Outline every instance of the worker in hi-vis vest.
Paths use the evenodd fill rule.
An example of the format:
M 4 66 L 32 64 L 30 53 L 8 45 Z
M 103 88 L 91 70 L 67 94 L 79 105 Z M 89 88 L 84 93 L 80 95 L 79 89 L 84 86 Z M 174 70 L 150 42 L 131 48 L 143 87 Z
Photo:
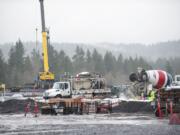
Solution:
M 148 96 L 148 100 L 153 101 L 155 100 L 155 90 L 150 90 Z

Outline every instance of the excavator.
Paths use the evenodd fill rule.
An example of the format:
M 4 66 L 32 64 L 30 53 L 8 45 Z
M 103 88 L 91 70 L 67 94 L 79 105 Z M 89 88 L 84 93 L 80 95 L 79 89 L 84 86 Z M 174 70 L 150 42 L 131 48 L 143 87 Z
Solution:
M 40 4 L 41 14 L 42 30 L 42 49 L 43 63 L 43 67 L 44 71 L 40 72 L 39 71 L 38 77 L 36 83 L 36 87 L 38 88 L 47 89 L 51 87 L 54 82 L 55 78 L 55 75 L 51 72 L 49 70 L 48 53 L 48 45 L 49 41 L 48 43 L 49 37 L 49 31 L 46 27 L 45 24 L 44 7 L 44 0 L 39 0 Z

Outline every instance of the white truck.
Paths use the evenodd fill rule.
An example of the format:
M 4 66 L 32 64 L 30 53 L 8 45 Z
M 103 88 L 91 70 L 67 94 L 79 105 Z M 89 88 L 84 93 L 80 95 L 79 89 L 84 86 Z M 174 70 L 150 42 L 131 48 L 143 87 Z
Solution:
M 78 74 L 77 73 L 76 77 L 72 77 L 68 79 L 65 79 L 66 81 L 55 82 L 52 88 L 47 90 L 43 93 L 43 96 L 45 99 L 57 97 L 70 97 L 73 95 L 95 95 L 104 95 L 112 93 L 110 89 L 105 87 L 105 80 L 101 75 L 95 74 L 91 74 L 88 72 L 82 72 Z
M 174 78 L 174 85 L 180 86 L 180 75 L 175 75 Z

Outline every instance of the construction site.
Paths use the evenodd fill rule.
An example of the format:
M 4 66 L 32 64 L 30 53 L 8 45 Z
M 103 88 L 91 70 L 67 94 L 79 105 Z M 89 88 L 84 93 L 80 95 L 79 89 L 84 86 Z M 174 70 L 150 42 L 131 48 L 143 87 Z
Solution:
M 20 86 L 6 87 L 5 83 L 0 83 L 0 134 L 9 135 L 31 135 L 35 134 L 40 135 L 57 135 L 61 134 L 72 135 L 110 135 L 108 134 L 119 135 L 123 134 L 128 135 L 180 135 L 180 75 L 177 74 L 173 76 L 164 69 L 147 69 L 139 65 L 136 71 L 129 73 L 126 83 L 119 83 L 119 85 L 115 85 L 108 83 L 103 74 L 93 71 L 81 71 L 72 75 L 66 72 L 62 76 L 60 79 L 56 79 L 56 75 L 50 70 L 49 61 L 48 45 L 50 44 L 50 40 L 49 29 L 46 28 L 44 6 L 44 0 L 39 0 L 41 13 L 42 39 L 42 69 L 38 74 L 34 82 L 26 82 L 26 84 Z
M 0 134 L 37 134 L 41 135 L 48 134 L 48 135 L 61 134 L 103 134 L 107 135 L 110 134 L 125 134 L 130 135 L 147 134 L 145 135 L 157 134 L 161 135 L 162 134 L 169 134 L 178 135 L 180 131 L 179 124 L 179 113 L 175 112 L 169 112 L 162 111 L 161 116 L 155 116 L 155 111 L 151 105 L 151 102 L 147 100 L 142 100 L 128 99 L 121 95 L 121 97 L 117 98 L 102 98 L 98 97 L 92 98 L 84 98 L 80 97 L 68 98 L 54 98 L 46 100 L 35 97 L 27 97 L 17 96 L 8 100 L 4 101 L 0 103 L 0 117 L 1 121 L 0 128 Z M 177 110 L 177 104 L 173 104 L 173 109 L 176 108 Z M 160 102 L 162 106 L 164 104 Z

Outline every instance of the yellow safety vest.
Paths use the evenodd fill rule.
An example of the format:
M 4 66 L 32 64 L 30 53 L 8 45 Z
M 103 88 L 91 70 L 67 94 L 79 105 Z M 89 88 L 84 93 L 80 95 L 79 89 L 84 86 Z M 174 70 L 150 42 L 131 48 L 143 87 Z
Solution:
M 155 98 L 155 91 L 151 91 L 149 95 L 148 100 L 153 101 Z

